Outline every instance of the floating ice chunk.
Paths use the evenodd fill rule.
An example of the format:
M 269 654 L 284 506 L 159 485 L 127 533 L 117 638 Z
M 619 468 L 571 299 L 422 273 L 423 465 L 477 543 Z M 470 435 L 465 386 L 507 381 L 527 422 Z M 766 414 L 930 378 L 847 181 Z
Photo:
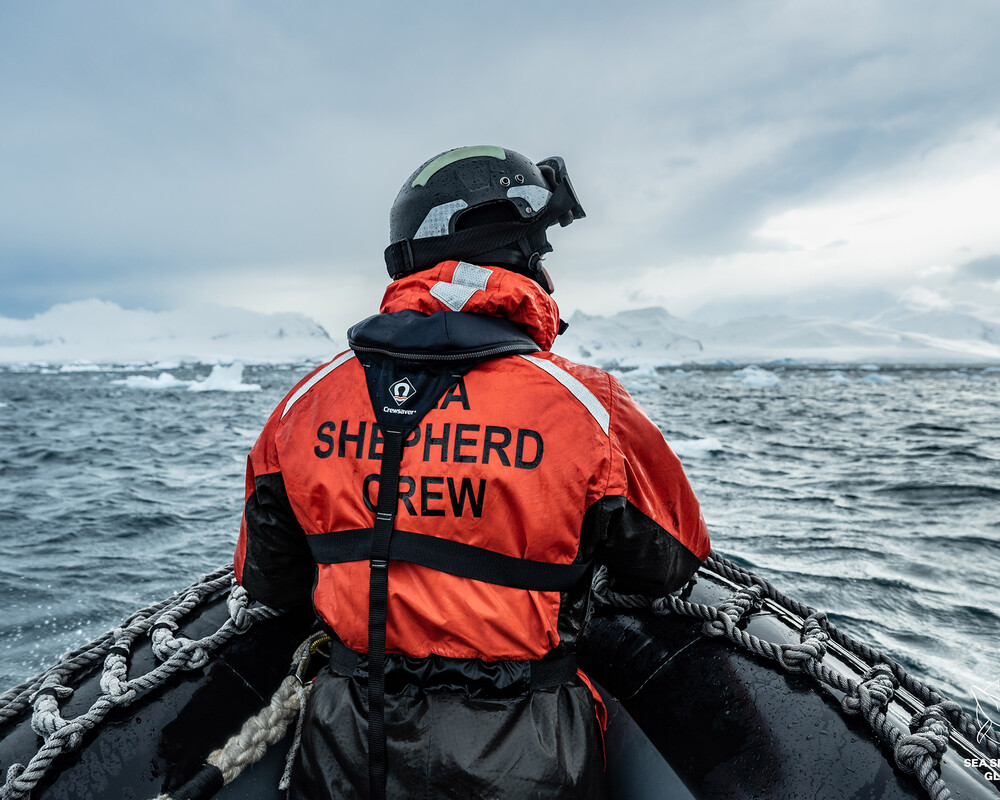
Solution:
M 875 372 L 880 370 L 882 368 L 878 365 L 874 364 L 863 364 L 858 367 L 859 371 L 860 370 L 870 371 Z
M 260 391 L 262 386 L 255 384 L 246 384 L 242 383 L 243 375 L 243 363 L 235 363 L 227 366 L 219 365 L 213 366 L 211 374 L 202 381 L 193 382 L 188 386 L 188 390 L 196 392 L 217 391 L 238 392 Z
M 642 362 L 637 365 L 635 369 L 631 370 L 627 374 L 634 377 L 655 377 L 657 374 L 656 367 L 650 362 Z
M 77 362 L 63 364 L 59 369 L 60 372 L 65 373 L 88 372 L 104 371 L 104 368 L 88 361 L 79 361 Z
M 885 384 L 899 381 L 901 379 L 897 376 L 876 374 L 870 374 L 862 378 L 860 382 L 871 384 Z
M 765 387 L 778 385 L 781 379 L 773 373 L 756 366 L 752 365 L 733 372 L 733 376 L 741 379 L 741 383 L 746 386 L 755 387 Z
M 112 383 L 126 386 L 129 388 L 145 390 L 158 390 L 181 389 L 187 388 L 190 384 L 190 381 L 181 380 L 166 372 L 162 372 L 156 378 L 140 375 L 133 375 L 121 380 L 112 381 Z
M 680 458 L 699 458 L 711 456 L 713 453 L 722 452 L 724 449 L 719 439 L 712 437 L 690 440 L 675 440 L 668 442 L 671 448 Z
M 834 371 L 829 374 L 828 379 L 831 382 L 844 384 L 852 382 L 844 373 L 838 370 L 839 371 Z

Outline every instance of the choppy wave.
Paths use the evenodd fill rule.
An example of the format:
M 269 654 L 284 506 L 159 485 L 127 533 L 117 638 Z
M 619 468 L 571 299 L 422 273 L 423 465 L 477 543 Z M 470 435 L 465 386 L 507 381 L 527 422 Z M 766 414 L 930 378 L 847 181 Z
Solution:
M 1000 567 L 1000 413 L 1000 371 L 980 371 L 981 382 L 959 381 L 946 370 L 820 369 L 770 365 L 740 374 L 731 367 L 622 373 L 622 379 L 665 433 L 699 495 L 716 547 L 803 601 L 826 610 L 839 625 L 880 645 L 969 706 L 973 685 L 986 685 L 1000 670 L 1000 618 L 996 590 Z M 0 371 L 0 608 L 0 687 L 13 684 L 88 637 L 99 634 L 136 608 L 177 589 L 231 558 L 242 506 L 245 456 L 274 405 L 308 369 L 252 366 L 226 372 L 163 363 L 151 371 Z M 861 382 L 867 374 L 899 378 L 876 384 Z M 742 382 L 766 372 L 765 387 Z M 221 391 L 188 391 L 193 385 Z
M 981 484 L 960 484 L 938 483 L 904 482 L 880 487 L 873 490 L 879 493 L 896 495 L 910 502 L 933 504 L 964 504 L 970 501 L 983 499 L 987 500 L 1000 498 L 1000 486 Z
M 243 365 L 239 363 L 229 365 L 214 365 L 210 374 L 205 379 L 182 380 L 167 372 L 161 372 L 155 379 L 145 375 L 130 375 L 124 379 L 112 381 L 117 385 L 123 385 L 129 388 L 154 391 L 169 390 L 184 390 L 198 392 L 215 391 L 236 392 L 261 391 L 261 386 L 257 384 L 247 384 L 243 382 Z
M 682 458 L 699 458 L 711 456 L 715 454 L 720 453 L 725 449 L 722 444 L 717 438 L 711 437 L 691 440 L 677 439 L 672 439 L 669 443 L 675 454 Z

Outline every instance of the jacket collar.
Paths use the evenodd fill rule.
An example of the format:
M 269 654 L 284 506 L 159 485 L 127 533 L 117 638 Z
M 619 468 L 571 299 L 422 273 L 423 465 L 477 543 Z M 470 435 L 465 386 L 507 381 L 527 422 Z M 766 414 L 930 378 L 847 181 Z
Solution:
M 543 351 L 550 350 L 559 330 L 559 311 L 555 301 L 532 279 L 499 267 L 484 267 L 456 261 L 445 261 L 428 270 L 421 271 L 397 280 L 387 287 L 379 310 L 384 314 L 408 310 L 430 315 L 443 310 L 483 315 L 507 320 L 525 331 Z

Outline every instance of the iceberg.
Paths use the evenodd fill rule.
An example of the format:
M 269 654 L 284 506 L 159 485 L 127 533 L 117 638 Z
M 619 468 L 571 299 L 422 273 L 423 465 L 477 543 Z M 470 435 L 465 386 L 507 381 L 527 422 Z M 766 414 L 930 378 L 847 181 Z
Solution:
M 161 372 L 155 379 L 145 375 L 133 375 L 111 382 L 131 388 L 150 391 L 177 390 L 196 392 L 222 391 L 229 392 L 249 392 L 262 390 L 260 384 L 243 384 L 243 373 L 244 365 L 239 362 L 229 365 L 214 365 L 210 374 L 204 380 L 182 380 L 167 372 Z
M 0 363 L 14 365 L 60 365 L 63 371 L 95 371 L 111 365 L 155 365 L 162 371 L 183 363 L 230 364 L 237 361 L 245 363 L 290 363 L 323 361 L 335 355 L 338 349 L 322 327 L 303 315 L 292 313 L 265 314 L 243 309 L 206 305 L 166 311 L 129 310 L 107 301 L 93 299 L 57 305 L 27 320 L 0 317 Z

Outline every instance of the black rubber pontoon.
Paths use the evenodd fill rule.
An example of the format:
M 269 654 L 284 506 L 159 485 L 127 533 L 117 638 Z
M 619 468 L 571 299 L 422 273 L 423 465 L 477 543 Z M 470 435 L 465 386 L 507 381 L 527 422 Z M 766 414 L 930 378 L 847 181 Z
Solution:
M 600 684 L 610 712 L 606 746 L 613 797 L 629 800 L 660 798 L 758 798 L 860 800 L 927 797 L 917 780 L 891 765 L 891 754 L 878 745 L 863 720 L 843 714 L 838 696 L 806 675 L 790 674 L 722 639 L 703 636 L 702 622 L 689 617 L 602 608 L 592 619 L 590 636 L 580 654 L 582 667 Z M 205 668 L 180 674 L 130 707 L 112 712 L 103 725 L 87 734 L 80 749 L 60 757 L 30 796 L 39 800 L 99 797 L 147 800 L 178 788 L 198 772 L 209 752 L 219 747 L 267 702 L 288 671 L 294 649 L 315 626 L 311 612 L 256 623 L 249 632 L 228 642 Z M 1000 798 L 998 787 L 962 761 L 983 754 L 955 733 L 941 762 L 941 774 L 955 798 Z M 277 788 L 291 736 L 214 796 L 224 799 L 270 800 L 284 796 Z M 772 642 L 799 642 L 802 620 L 767 602 L 745 624 L 747 631 Z M 13 763 L 27 763 L 40 744 L 27 714 L 0 729 L 0 764 L 5 772 Z M 684 593 L 689 601 L 717 605 L 731 596 L 736 585 L 704 568 Z M 222 594 L 191 614 L 183 624 L 183 634 L 196 639 L 217 630 L 229 615 Z M 99 670 L 80 685 L 63 709 L 66 718 L 86 710 L 100 693 Z M 823 662 L 857 677 L 867 667 L 841 648 L 830 647 Z M 903 727 L 921 705 L 900 690 L 886 712 Z M 133 653 L 131 670 L 137 674 L 156 666 L 148 644 Z

